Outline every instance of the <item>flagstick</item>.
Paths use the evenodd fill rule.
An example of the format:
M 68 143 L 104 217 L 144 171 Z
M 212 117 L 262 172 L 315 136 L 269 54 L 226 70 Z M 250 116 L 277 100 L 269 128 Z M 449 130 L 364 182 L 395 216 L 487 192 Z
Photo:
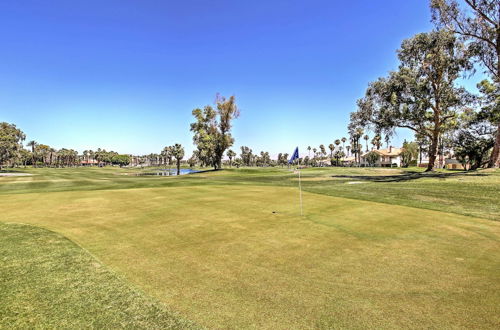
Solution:
M 301 180 L 300 169 L 298 170 L 299 178 L 299 188 L 300 204 L 301 216 L 303 216 L 303 212 L 302 197 L 301 184 Z

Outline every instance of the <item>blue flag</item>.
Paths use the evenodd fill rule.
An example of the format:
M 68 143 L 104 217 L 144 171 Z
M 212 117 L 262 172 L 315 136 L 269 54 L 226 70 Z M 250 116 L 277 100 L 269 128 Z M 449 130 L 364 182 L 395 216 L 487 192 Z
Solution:
M 293 163 L 293 161 L 299 158 L 299 154 L 298 147 L 296 147 L 296 148 L 288 162 L 289 164 Z

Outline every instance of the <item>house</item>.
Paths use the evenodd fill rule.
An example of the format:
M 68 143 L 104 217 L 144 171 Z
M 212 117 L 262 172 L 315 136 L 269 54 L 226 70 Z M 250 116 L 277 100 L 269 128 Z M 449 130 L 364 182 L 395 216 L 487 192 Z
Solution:
M 80 161 L 80 165 L 83 166 L 87 166 L 98 165 L 99 163 L 100 162 L 94 159 L 83 159 Z
M 354 156 L 348 156 L 350 157 L 345 157 L 340 159 L 343 165 L 346 166 L 351 166 L 356 163 L 356 160 Z
M 456 159 L 451 158 L 447 158 L 446 160 L 445 158 L 445 167 L 446 169 L 465 170 L 464 166 Z
M 380 157 L 379 161 L 374 166 L 387 167 L 393 167 L 391 166 L 400 167 L 401 165 L 401 156 L 403 149 L 394 147 L 389 145 L 389 148 L 376 150 L 376 149 L 367 152 L 361 156 L 361 166 L 369 166 L 368 162 L 366 161 L 366 157 L 368 153 L 372 151 L 378 153 Z

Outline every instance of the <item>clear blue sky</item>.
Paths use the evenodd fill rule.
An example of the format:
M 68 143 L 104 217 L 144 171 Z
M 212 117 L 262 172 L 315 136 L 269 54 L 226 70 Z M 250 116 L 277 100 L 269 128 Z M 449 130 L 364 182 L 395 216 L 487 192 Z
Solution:
M 397 66 L 395 51 L 403 39 L 432 28 L 428 4 L 426 0 L 289 1 L 260 1 L 74 0 L 0 1 L 0 120 L 17 124 L 31 139 L 57 148 L 94 149 L 99 147 L 124 153 L 144 154 L 160 151 L 166 144 L 183 143 L 189 153 L 193 148 L 189 126 L 192 109 L 213 103 L 217 92 L 227 96 L 235 94 L 242 113 L 234 124 L 235 149 L 248 144 L 254 151 L 291 152 L 297 144 L 304 154 L 306 145 L 331 144 L 334 139 L 345 136 L 350 112 L 356 109 L 356 99 L 362 96 L 369 82 Z M 401 131 L 393 144 L 397 145 L 409 134 Z

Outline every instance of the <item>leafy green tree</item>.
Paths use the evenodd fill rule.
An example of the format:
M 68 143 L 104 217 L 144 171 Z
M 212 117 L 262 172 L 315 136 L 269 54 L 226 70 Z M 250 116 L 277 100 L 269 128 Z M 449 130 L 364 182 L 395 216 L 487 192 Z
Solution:
M 463 113 L 460 119 L 460 128 L 453 134 L 452 141 L 454 156 L 461 162 L 465 169 L 474 170 L 480 167 L 487 165 L 490 158 L 490 152 L 494 145 L 494 140 L 496 132 L 496 127 L 489 117 L 491 113 L 490 109 L 485 110 L 484 108 L 477 112 L 471 109 Z
M 427 135 L 431 141 L 427 171 L 431 171 L 435 164 L 439 139 L 442 133 L 453 126 L 458 114 L 465 106 L 471 102 L 471 96 L 464 89 L 456 86 L 456 81 L 464 71 L 472 70 L 472 64 L 463 44 L 459 42 L 451 32 L 442 30 L 419 34 L 403 42 L 398 54 L 400 62 L 399 71 L 391 72 L 388 78 L 380 78 L 369 85 L 364 98 L 358 100 L 358 111 L 351 114 L 351 120 L 357 125 L 374 127 L 376 131 L 392 132 L 396 127 L 407 128 L 419 133 Z
M 345 157 L 345 153 L 343 152 L 341 148 L 339 148 L 336 152 L 335 150 L 334 156 L 336 163 L 337 166 L 340 166 L 341 162 L 340 164 L 340 159 L 344 157 Z
M 222 168 L 222 158 L 226 149 L 233 145 L 234 139 L 230 133 L 232 124 L 232 120 L 239 116 L 239 112 L 234 95 L 227 99 L 218 95 L 215 109 L 207 105 L 203 110 L 199 109 L 195 109 L 192 113 L 196 120 L 191 126 L 191 131 L 194 132 L 193 141 L 197 148 L 197 158 L 206 164 L 211 164 L 216 169 Z
M 130 156 L 125 154 L 119 154 L 117 155 L 113 155 L 111 159 L 112 164 L 117 165 L 118 165 L 121 167 L 126 166 L 130 164 Z
M 495 129 L 494 136 L 495 136 L 493 149 L 488 163 L 488 167 L 500 166 L 500 156 L 499 152 L 500 138 L 500 84 L 494 84 L 487 80 L 483 80 L 477 86 L 482 95 L 481 100 L 481 108 L 476 117 L 474 122 L 488 121 Z
M 180 163 L 184 156 L 184 148 L 180 145 L 182 144 L 174 144 L 176 145 L 172 146 L 171 151 L 172 156 L 176 159 L 177 169 L 177 175 L 180 175 Z
M 414 142 L 408 142 L 405 140 L 403 144 L 403 149 L 401 155 L 402 168 L 403 167 L 408 167 L 411 163 L 417 159 L 419 150 L 418 144 Z
M 234 162 L 234 164 L 238 169 L 241 165 L 242 167 L 243 162 L 242 162 L 241 158 L 236 158 Z
M 365 158 L 368 164 L 373 167 L 379 161 L 380 157 L 379 153 L 375 151 L 370 151 L 370 152 L 366 154 Z
M 479 63 L 481 63 L 496 85 L 497 96 L 500 89 L 500 1 L 496 0 L 464 0 L 465 9 L 455 0 L 431 0 L 431 5 L 433 21 L 440 27 L 445 27 L 450 29 L 460 36 L 463 40 L 467 41 L 474 57 Z M 487 167 L 500 167 L 500 121 L 493 122 L 496 127 L 496 134 L 494 147 Z
M 31 147 L 32 165 L 34 167 L 36 167 L 36 155 L 35 150 L 37 143 L 36 141 L 32 140 L 27 143 L 28 148 L 29 147 Z
M 246 146 L 243 146 L 239 149 L 241 149 L 241 153 L 240 156 L 242 160 L 243 165 L 248 166 L 250 166 L 252 161 L 253 156 L 252 149 Z
M 51 148 L 47 145 L 41 144 L 37 144 L 35 148 L 36 153 L 39 158 L 40 156 L 40 159 L 43 165 L 47 166 L 49 164 L 50 158 L 50 150 Z
M 236 152 L 232 151 L 234 150 L 231 150 L 231 149 L 227 151 L 226 155 L 227 155 L 229 159 L 229 164 L 231 168 L 232 166 L 232 161 L 235 156 L 236 156 Z
M 25 134 L 13 124 L 10 124 L 5 122 L 1 122 L 0 125 L 0 171 L 2 168 L 2 166 L 5 162 L 9 162 L 15 159 L 19 154 L 23 147 L 22 144 L 25 138 Z
M 192 156 L 188 159 L 188 163 L 191 168 L 195 166 L 197 162 L 196 154 L 193 152 Z
M 468 163 L 470 170 L 474 170 L 484 165 L 488 160 L 488 152 L 493 147 L 494 143 L 493 135 L 494 131 L 490 125 L 484 122 L 472 124 L 469 127 L 458 130 L 454 142 L 454 149 L 455 155 L 465 167 Z
M 23 148 L 22 147 L 19 151 L 18 158 L 19 156 L 19 160 L 23 165 L 25 168 L 28 161 L 31 157 L 31 155 L 29 151 Z M 1 165 L 1 161 L 0 163 Z

